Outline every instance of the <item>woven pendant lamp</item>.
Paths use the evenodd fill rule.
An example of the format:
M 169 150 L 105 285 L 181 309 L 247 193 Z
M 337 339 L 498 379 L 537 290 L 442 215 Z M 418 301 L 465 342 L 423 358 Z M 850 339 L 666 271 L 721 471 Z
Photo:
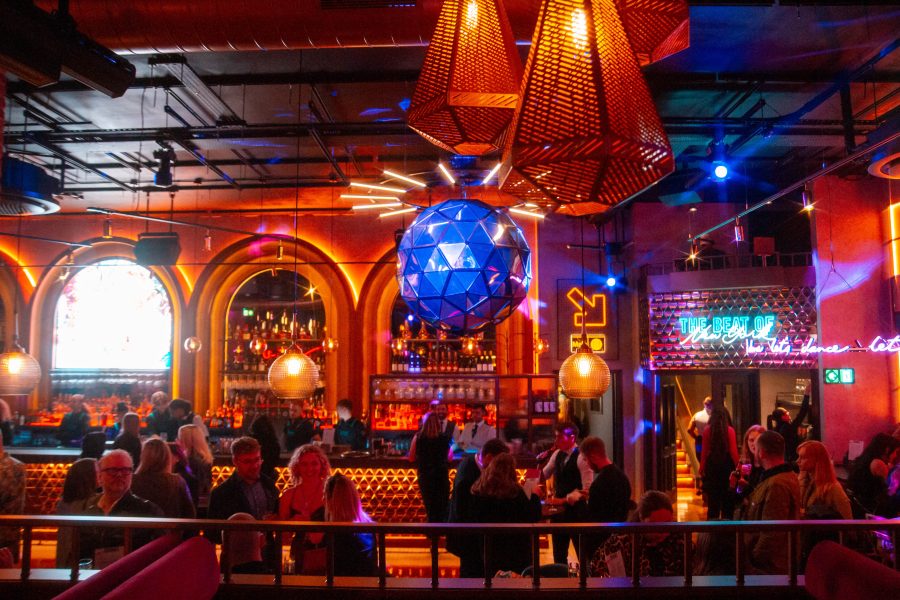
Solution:
M 656 62 L 689 47 L 689 8 L 686 0 L 616 0 L 616 5 L 624 28 L 638 62 L 642 66 Z
M 409 126 L 430 142 L 445 150 L 459 154 L 480 155 L 500 149 L 517 103 L 522 68 L 512 32 L 501 0 L 445 0 L 431 40 L 410 106 L 408 120 Z
M 576 215 L 601 212 L 653 184 L 674 169 L 673 153 L 627 36 L 614 0 L 544 0 L 541 6 L 522 84 L 521 99 L 512 124 L 503 160 L 511 168 L 501 185 L 502 190 L 524 199 L 542 200 L 556 204 L 559 212 Z

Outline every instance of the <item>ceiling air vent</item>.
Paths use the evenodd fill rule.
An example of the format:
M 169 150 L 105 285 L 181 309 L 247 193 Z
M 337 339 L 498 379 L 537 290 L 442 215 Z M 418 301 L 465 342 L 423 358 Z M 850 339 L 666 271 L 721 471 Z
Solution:
M 59 182 L 37 166 L 5 155 L 2 159 L 2 179 L 0 179 L 0 216 L 16 216 L 41 215 L 53 213 L 59 211 L 60 205 L 52 198 L 59 188 Z
M 320 6 L 322 10 L 344 10 L 367 9 L 402 8 L 409 8 L 417 6 L 417 0 L 320 0 Z
M 868 167 L 868 171 L 872 176 L 888 179 L 900 180 L 900 142 L 894 142 L 874 153 Z

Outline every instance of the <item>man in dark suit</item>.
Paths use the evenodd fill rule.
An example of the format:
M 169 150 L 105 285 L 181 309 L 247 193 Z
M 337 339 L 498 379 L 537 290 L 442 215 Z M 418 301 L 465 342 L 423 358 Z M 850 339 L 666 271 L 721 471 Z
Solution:
M 211 491 L 208 513 L 209 519 L 226 520 L 236 513 L 247 513 L 260 521 L 274 518 L 277 513 L 279 496 L 274 481 L 261 474 L 262 459 L 260 445 L 254 438 L 244 436 L 233 442 L 231 449 L 234 472 L 228 479 Z M 269 536 L 264 553 L 264 558 L 268 565 L 279 559 L 279 552 L 274 536 Z M 217 543 L 221 543 L 221 531 L 215 530 L 209 532 L 209 537 Z
M 509 447 L 503 442 L 495 437 L 487 441 L 477 456 L 467 455 L 459 463 L 453 485 L 450 501 L 448 522 L 455 523 L 472 522 L 471 514 L 472 486 L 481 474 L 483 468 L 487 466 L 493 458 L 502 453 L 509 453 Z M 473 577 L 480 578 L 484 576 L 480 543 L 465 534 L 447 535 L 447 550 L 460 558 L 460 577 Z

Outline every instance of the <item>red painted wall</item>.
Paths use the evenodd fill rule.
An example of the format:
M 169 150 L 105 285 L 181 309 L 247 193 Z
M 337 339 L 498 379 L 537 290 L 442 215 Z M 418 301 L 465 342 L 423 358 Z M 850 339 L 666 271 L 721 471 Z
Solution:
M 884 277 L 885 243 L 889 236 L 882 231 L 882 215 L 888 204 L 888 186 L 885 180 L 870 178 L 855 182 L 826 176 L 816 181 L 814 188 L 813 244 L 819 295 L 819 340 L 825 344 L 846 344 L 858 339 L 865 346 L 877 335 L 891 337 L 894 333 L 889 287 Z M 849 440 L 869 441 L 875 433 L 892 430 L 896 400 L 891 397 L 891 369 L 896 367 L 897 355 L 867 352 L 822 356 L 820 368 L 848 367 L 855 369 L 856 384 L 850 385 L 821 385 L 822 439 L 837 462 L 847 453 Z

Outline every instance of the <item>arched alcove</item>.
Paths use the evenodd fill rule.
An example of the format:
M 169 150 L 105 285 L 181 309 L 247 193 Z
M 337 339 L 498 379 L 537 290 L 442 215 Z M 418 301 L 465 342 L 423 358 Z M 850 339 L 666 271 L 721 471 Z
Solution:
M 60 254 L 43 272 L 32 297 L 30 315 L 30 348 L 36 349 L 32 353 L 42 366 L 43 374 L 41 382 L 29 402 L 29 407 L 32 411 L 38 408 L 39 399 L 45 403 L 52 399 L 51 373 L 54 363 L 53 359 L 56 309 L 62 293 L 72 274 L 82 268 L 105 261 L 118 259 L 136 264 L 132 240 L 112 238 L 87 240 L 91 247 L 73 249 L 69 263 L 69 253 Z M 180 381 L 181 353 L 177 351 L 180 345 L 184 315 L 184 293 L 173 270 L 169 267 L 151 266 L 145 268 L 162 284 L 171 307 L 172 323 L 171 361 L 164 387 L 174 396 L 179 394 Z M 69 277 L 60 277 L 67 270 Z
M 382 256 L 363 284 L 358 311 L 361 324 L 362 365 L 365 405 L 368 406 L 369 396 L 368 382 L 371 375 L 390 372 L 390 351 L 392 314 L 399 295 L 399 287 L 397 282 L 396 251 L 392 250 Z M 495 344 L 498 361 L 498 373 L 531 373 L 533 369 L 532 350 L 533 327 L 528 312 L 528 299 L 509 317 L 495 327 Z
M 325 357 L 326 406 L 332 410 L 337 399 L 350 395 L 358 386 L 357 354 L 353 348 L 351 330 L 353 325 L 354 303 L 349 284 L 336 263 L 316 247 L 300 239 L 296 244 L 282 240 L 283 258 L 278 260 L 279 241 L 275 239 L 249 237 L 227 247 L 212 259 L 197 281 L 189 310 L 194 318 L 186 324 L 186 335 L 195 335 L 201 339 L 204 350 L 187 358 L 193 365 L 184 372 L 193 372 L 193 401 L 197 412 L 218 408 L 223 400 L 223 375 L 226 365 L 225 349 L 227 311 L 236 292 L 243 284 L 259 273 L 270 269 L 293 270 L 296 249 L 296 273 L 316 287 L 321 295 L 329 335 L 337 338 L 339 345 L 337 351 Z

